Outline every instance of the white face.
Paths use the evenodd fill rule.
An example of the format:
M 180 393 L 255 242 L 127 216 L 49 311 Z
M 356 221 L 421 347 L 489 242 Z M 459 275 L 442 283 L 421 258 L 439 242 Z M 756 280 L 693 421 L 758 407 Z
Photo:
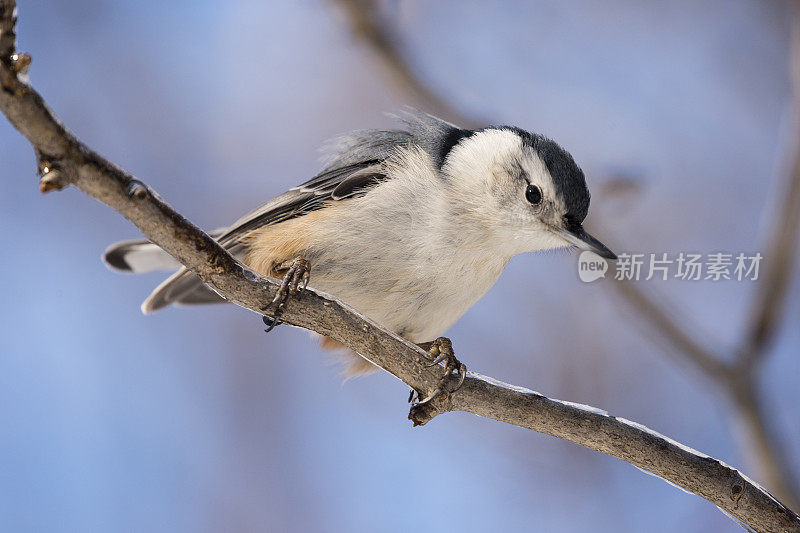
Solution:
M 552 141 L 523 131 L 509 128 L 492 128 L 483 130 L 461 140 L 449 153 L 442 169 L 454 200 L 468 215 L 470 222 L 490 234 L 497 246 L 504 246 L 506 252 L 513 254 L 572 246 L 593 251 L 606 258 L 615 259 L 615 255 L 597 240 L 584 232 L 581 225 L 588 211 L 589 197 L 583 174 L 569 154 Z
M 498 232 L 504 241 L 517 253 L 565 247 L 571 244 L 551 230 L 555 226 L 563 226 L 563 218 L 567 211 L 563 198 L 557 192 L 552 178 L 543 161 L 532 147 L 524 145 L 522 138 L 514 130 L 488 129 L 480 132 L 462 141 L 452 149 L 442 170 L 447 174 L 460 203 L 466 203 L 471 215 L 488 230 Z

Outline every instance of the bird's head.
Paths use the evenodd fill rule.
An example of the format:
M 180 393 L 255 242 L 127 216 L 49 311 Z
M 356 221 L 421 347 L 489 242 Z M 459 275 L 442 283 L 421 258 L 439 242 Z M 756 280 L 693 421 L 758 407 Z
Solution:
M 588 212 L 590 196 L 583 173 L 570 154 L 554 142 L 542 136 L 512 127 L 491 127 L 479 130 L 455 130 L 445 142 L 442 154 L 442 172 L 450 190 L 459 198 L 459 207 L 469 211 L 469 216 L 483 225 L 497 237 L 506 240 L 511 251 L 517 253 L 574 246 L 584 250 L 589 250 L 605 258 L 616 259 L 616 255 L 599 241 L 584 231 L 582 224 Z

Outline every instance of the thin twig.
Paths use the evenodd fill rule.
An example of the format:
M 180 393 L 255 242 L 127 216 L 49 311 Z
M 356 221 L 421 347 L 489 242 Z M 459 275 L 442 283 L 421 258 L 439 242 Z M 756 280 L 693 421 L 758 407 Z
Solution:
M 757 392 L 761 366 L 776 335 L 785 311 L 793 271 L 795 267 L 800 225 L 800 6 L 792 3 L 792 32 L 789 69 L 793 84 L 792 115 L 792 145 L 790 149 L 793 161 L 780 192 L 781 201 L 772 223 L 772 232 L 763 255 L 764 271 L 759 283 L 759 291 L 753 300 L 745 335 L 735 353 L 736 357 L 731 366 L 733 381 L 728 389 L 729 395 L 736 406 L 740 420 L 749 438 L 754 455 L 771 488 L 793 507 L 800 505 L 800 491 L 784 446 L 777 437 L 763 406 L 763 400 Z
M 773 221 L 772 235 L 769 239 L 764 255 L 764 271 L 759 283 L 759 291 L 754 299 L 746 332 L 739 351 L 739 361 L 742 366 L 751 366 L 763 360 L 783 316 L 797 253 L 797 234 L 800 227 L 800 6 L 790 5 L 793 12 L 793 23 L 789 70 L 792 79 L 793 93 L 793 104 L 792 115 L 794 128 L 792 134 L 793 144 L 791 148 L 794 159 L 792 167 L 787 175 L 787 182 L 780 192 L 782 201 Z
M 637 309 L 639 317 L 644 318 L 675 348 L 677 353 L 691 364 L 695 365 L 706 375 L 723 384 L 727 379 L 730 370 L 727 364 L 721 361 L 719 357 L 704 347 L 689 333 L 687 328 L 678 322 L 664 306 L 658 303 L 656 298 L 644 292 L 641 288 L 630 282 L 622 280 L 614 280 L 613 287 L 631 304 Z
M 399 89 L 409 104 L 423 108 L 428 112 L 467 127 L 478 127 L 483 125 L 471 117 L 466 116 L 454 108 L 415 75 L 411 66 L 397 46 L 398 40 L 394 34 L 393 27 L 385 23 L 376 3 L 371 0 L 334 0 L 345 11 L 353 35 L 362 40 L 379 59 L 378 63 L 392 83 L 391 85 Z

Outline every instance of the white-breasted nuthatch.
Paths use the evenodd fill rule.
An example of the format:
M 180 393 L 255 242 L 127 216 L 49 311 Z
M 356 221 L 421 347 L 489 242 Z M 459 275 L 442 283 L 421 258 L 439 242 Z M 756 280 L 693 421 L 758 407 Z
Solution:
M 312 286 L 337 297 L 408 340 L 431 348 L 431 353 L 446 361 L 446 374 L 455 369 L 463 376 L 466 369 L 453 357 L 449 341 L 439 337 L 495 283 L 509 259 L 520 253 L 575 246 L 615 260 L 614 253 L 581 228 L 591 200 L 584 175 L 568 152 L 545 137 L 513 127 L 491 127 L 468 131 L 426 114 L 409 109 L 401 117 L 403 129 L 358 131 L 334 141 L 332 157 L 319 175 L 249 213 L 229 227 L 211 234 L 227 249 L 255 271 L 285 280 L 276 302 L 275 323 L 285 297 L 307 280 L 310 267 Z M 161 284 L 141 306 L 145 314 L 172 304 L 220 303 L 224 300 L 184 267 Z M 119 270 L 142 272 L 179 266 L 168 254 L 147 241 L 129 241 L 112 245 L 103 256 L 108 265 Z M 376 367 L 354 354 L 348 373 L 364 373 Z M 322 345 L 332 348 L 336 343 L 327 339 Z

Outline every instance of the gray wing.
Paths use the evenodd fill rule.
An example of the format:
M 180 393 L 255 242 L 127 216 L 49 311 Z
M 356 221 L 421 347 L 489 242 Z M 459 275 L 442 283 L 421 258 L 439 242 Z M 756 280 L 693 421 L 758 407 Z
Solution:
M 330 201 L 339 201 L 365 194 L 369 189 L 387 178 L 382 167 L 382 160 L 373 159 L 350 164 L 324 171 L 308 181 L 252 211 L 237 221 L 216 240 L 228 248 L 240 246 L 243 239 L 254 230 L 269 225 L 277 224 L 303 215 L 321 208 Z
M 253 231 L 268 225 L 275 224 L 295 218 L 321 208 L 328 202 L 344 200 L 362 195 L 387 177 L 380 160 L 368 160 L 324 171 L 307 182 L 276 198 L 244 216 L 219 235 L 218 242 L 240 259 L 246 252 L 246 239 Z M 173 303 L 186 305 L 216 303 L 221 303 L 225 301 L 186 268 L 182 268 L 158 287 L 154 291 L 142 304 L 142 312 L 147 313 L 155 311 Z M 130 251 L 130 242 L 125 245 Z

